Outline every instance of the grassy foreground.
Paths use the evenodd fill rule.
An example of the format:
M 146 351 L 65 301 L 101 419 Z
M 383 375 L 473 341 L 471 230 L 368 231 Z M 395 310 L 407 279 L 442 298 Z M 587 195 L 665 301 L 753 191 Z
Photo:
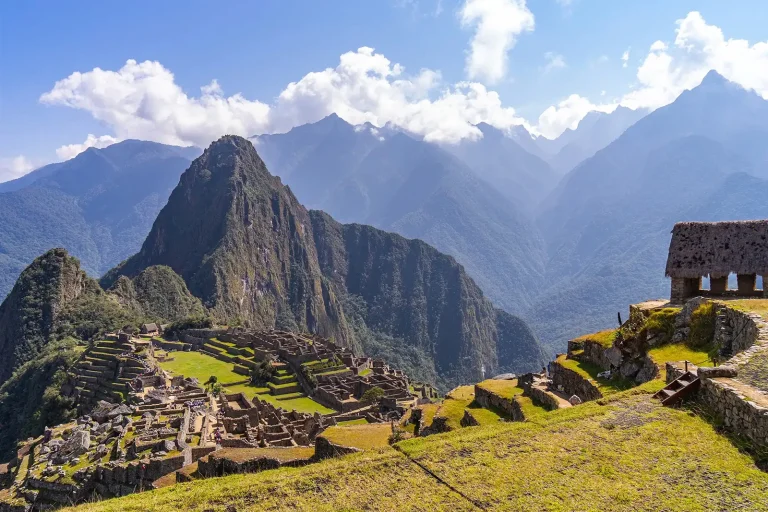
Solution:
M 78 507 L 79 511 L 131 511 L 224 510 L 231 504 L 239 511 L 250 510 L 480 510 L 549 511 L 768 510 L 768 476 L 757 469 L 751 459 L 737 450 L 731 442 L 700 417 L 681 410 L 662 407 L 649 396 L 663 384 L 656 381 L 600 401 L 541 415 L 522 423 L 500 423 L 404 441 L 393 450 L 365 452 L 300 468 L 216 478 Z

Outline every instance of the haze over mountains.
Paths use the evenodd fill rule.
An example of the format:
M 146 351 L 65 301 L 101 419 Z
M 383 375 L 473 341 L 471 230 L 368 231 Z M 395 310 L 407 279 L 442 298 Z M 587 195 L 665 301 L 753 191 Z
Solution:
M 340 222 L 366 224 L 421 240 L 456 258 L 495 304 L 511 313 L 524 315 L 541 339 L 557 351 L 569 336 L 606 325 L 631 301 L 668 294 L 662 260 L 669 229 L 674 222 L 686 220 L 729 220 L 768 217 L 768 211 L 758 192 L 766 189 L 767 101 L 712 72 L 695 88 L 682 94 L 674 103 L 648 114 L 620 107 L 610 114 L 592 113 L 555 141 L 533 137 L 521 126 L 505 134 L 485 124 L 478 125 L 483 138 L 454 145 L 429 144 L 391 127 L 353 126 L 335 115 L 281 134 L 253 137 L 260 158 L 289 186 L 301 205 L 325 211 Z M 98 276 L 136 250 L 191 157 L 200 151 L 131 140 L 100 150 L 91 149 L 68 162 L 47 166 L 13 182 L 0 184 L 0 209 L 5 213 L 0 240 L 0 293 L 6 293 L 23 267 L 48 248 L 61 245 L 80 258 L 89 274 Z
M 128 140 L 102 149 L 90 148 L 71 160 L 46 166 L 15 180 L 0 184 L 0 271 L 0 297 L 6 297 L 21 271 L 35 258 L 53 247 L 64 247 L 81 260 L 84 269 L 93 276 L 99 276 L 137 250 L 181 174 L 201 151 L 196 148 L 183 148 L 142 141 Z

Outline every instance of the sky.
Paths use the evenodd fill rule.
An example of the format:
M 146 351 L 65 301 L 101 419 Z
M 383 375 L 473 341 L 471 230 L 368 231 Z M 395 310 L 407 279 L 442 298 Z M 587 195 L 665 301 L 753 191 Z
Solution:
M 655 109 L 671 102 L 684 90 L 696 86 L 710 68 L 768 98 L 768 2 L 761 0 L 412 0 L 263 0 L 219 2 L 195 0 L 110 2 L 83 0 L 72 2 L 26 0 L 0 3 L 0 181 L 12 180 L 46 163 L 65 160 L 92 146 L 101 147 L 129 138 L 203 147 L 225 133 L 249 135 L 283 132 L 335 112 L 350 123 L 392 124 L 431 141 L 452 143 L 481 136 L 474 125 L 482 121 L 503 129 L 522 124 L 534 135 L 555 138 L 593 110 L 610 112 L 618 106 Z

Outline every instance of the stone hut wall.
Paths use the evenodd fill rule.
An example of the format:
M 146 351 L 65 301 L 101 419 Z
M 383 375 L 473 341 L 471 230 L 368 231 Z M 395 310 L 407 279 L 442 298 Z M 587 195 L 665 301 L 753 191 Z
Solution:
M 476 384 L 474 389 L 475 397 L 475 401 L 484 408 L 495 408 L 500 410 L 515 421 L 524 421 L 525 417 L 518 401 L 513 398 L 510 399 L 499 396 L 483 388 Z
M 569 395 L 576 395 L 583 401 L 595 400 L 602 398 L 602 394 L 592 380 L 585 378 L 577 372 L 565 367 L 557 361 L 553 361 L 551 365 L 551 378 L 554 386 Z

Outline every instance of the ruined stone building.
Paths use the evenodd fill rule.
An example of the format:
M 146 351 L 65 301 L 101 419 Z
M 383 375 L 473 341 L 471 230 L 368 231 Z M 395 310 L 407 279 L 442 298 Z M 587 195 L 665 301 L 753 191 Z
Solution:
M 671 302 L 681 302 L 695 296 L 722 296 L 763 297 L 766 291 L 756 289 L 757 276 L 768 277 L 768 220 L 753 221 L 703 222 L 678 222 L 673 229 L 665 275 L 671 278 Z M 737 289 L 729 289 L 728 277 L 732 273 L 737 275 Z M 709 289 L 703 289 L 702 282 L 704 277 L 709 277 Z

